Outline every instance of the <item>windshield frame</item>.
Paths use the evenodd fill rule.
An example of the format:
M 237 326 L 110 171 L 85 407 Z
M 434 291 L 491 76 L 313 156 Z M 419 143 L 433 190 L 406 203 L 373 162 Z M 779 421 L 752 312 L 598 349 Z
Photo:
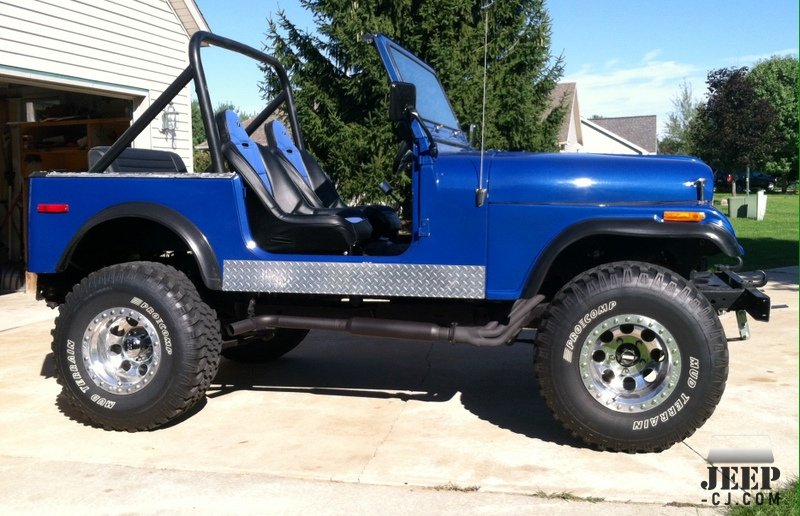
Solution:
M 399 81 L 413 83 L 417 89 L 418 97 L 420 93 L 417 83 L 408 77 L 404 77 L 394 55 L 400 54 L 434 78 L 443 99 L 457 127 L 451 127 L 450 123 L 446 124 L 438 120 L 433 120 L 417 108 L 417 112 L 431 132 L 436 142 L 464 148 L 471 148 L 467 138 L 460 126 L 460 122 L 452 106 L 451 102 L 434 69 L 411 52 L 384 35 L 380 34 L 374 36 L 375 43 L 391 81 Z

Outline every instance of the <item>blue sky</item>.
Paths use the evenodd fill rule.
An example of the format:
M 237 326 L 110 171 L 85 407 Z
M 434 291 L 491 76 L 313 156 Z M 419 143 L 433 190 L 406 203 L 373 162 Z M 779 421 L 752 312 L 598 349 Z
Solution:
M 683 79 L 691 84 L 696 98 L 701 99 L 705 92 L 705 76 L 710 69 L 731 66 L 751 66 L 759 60 L 777 54 L 798 53 L 798 0 L 674 0 L 666 1 L 630 0 L 548 0 L 547 4 L 552 20 L 551 52 L 565 56 L 564 81 L 577 81 L 581 115 L 623 116 L 657 114 L 660 128 L 673 107 L 671 101 Z M 270 2 L 255 0 L 196 0 L 212 30 L 260 49 L 263 45 L 267 19 L 281 7 L 300 28 L 314 29 L 313 19 L 296 1 Z M 215 102 L 230 101 L 249 111 L 255 111 L 262 105 L 254 85 L 262 76 L 255 67 L 226 60 L 211 59 L 206 65 L 208 75 L 217 75 L 209 83 Z

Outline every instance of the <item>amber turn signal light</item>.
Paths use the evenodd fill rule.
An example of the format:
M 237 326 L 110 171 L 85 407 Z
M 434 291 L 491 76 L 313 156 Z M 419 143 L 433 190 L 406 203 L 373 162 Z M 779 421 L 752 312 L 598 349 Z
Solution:
M 664 221 L 681 222 L 699 222 L 705 219 L 705 213 L 701 212 L 689 211 L 665 211 L 663 217 Z

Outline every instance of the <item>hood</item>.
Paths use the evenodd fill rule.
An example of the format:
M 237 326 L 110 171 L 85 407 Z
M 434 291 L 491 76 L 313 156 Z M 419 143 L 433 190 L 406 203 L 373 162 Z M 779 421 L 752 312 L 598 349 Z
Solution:
M 683 156 L 637 156 L 582 154 L 546 154 L 515 152 L 495 152 L 486 154 L 484 166 L 488 173 L 489 203 L 549 203 L 631 204 L 652 203 L 695 202 L 699 199 L 696 184 L 697 179 L 705 180 L 703 199 L 710 200 L 713 194 L 713 178 L 711 169 L 699 159 Z

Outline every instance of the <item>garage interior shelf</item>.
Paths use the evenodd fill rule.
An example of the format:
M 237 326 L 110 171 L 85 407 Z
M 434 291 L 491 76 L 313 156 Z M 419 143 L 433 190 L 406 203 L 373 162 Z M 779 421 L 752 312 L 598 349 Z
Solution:
M 47 120 L 36 122 L 17 122 L 8 125 L 19 130 L 19 154 L 21 158 L 20 166 L 23 178 L 34 171 L 42 170 L 85 171 L 88 167 L 87 151 L 94 146 L 111 144 L 130 125 L 130 120 L 125 117 L 108 118 Z

